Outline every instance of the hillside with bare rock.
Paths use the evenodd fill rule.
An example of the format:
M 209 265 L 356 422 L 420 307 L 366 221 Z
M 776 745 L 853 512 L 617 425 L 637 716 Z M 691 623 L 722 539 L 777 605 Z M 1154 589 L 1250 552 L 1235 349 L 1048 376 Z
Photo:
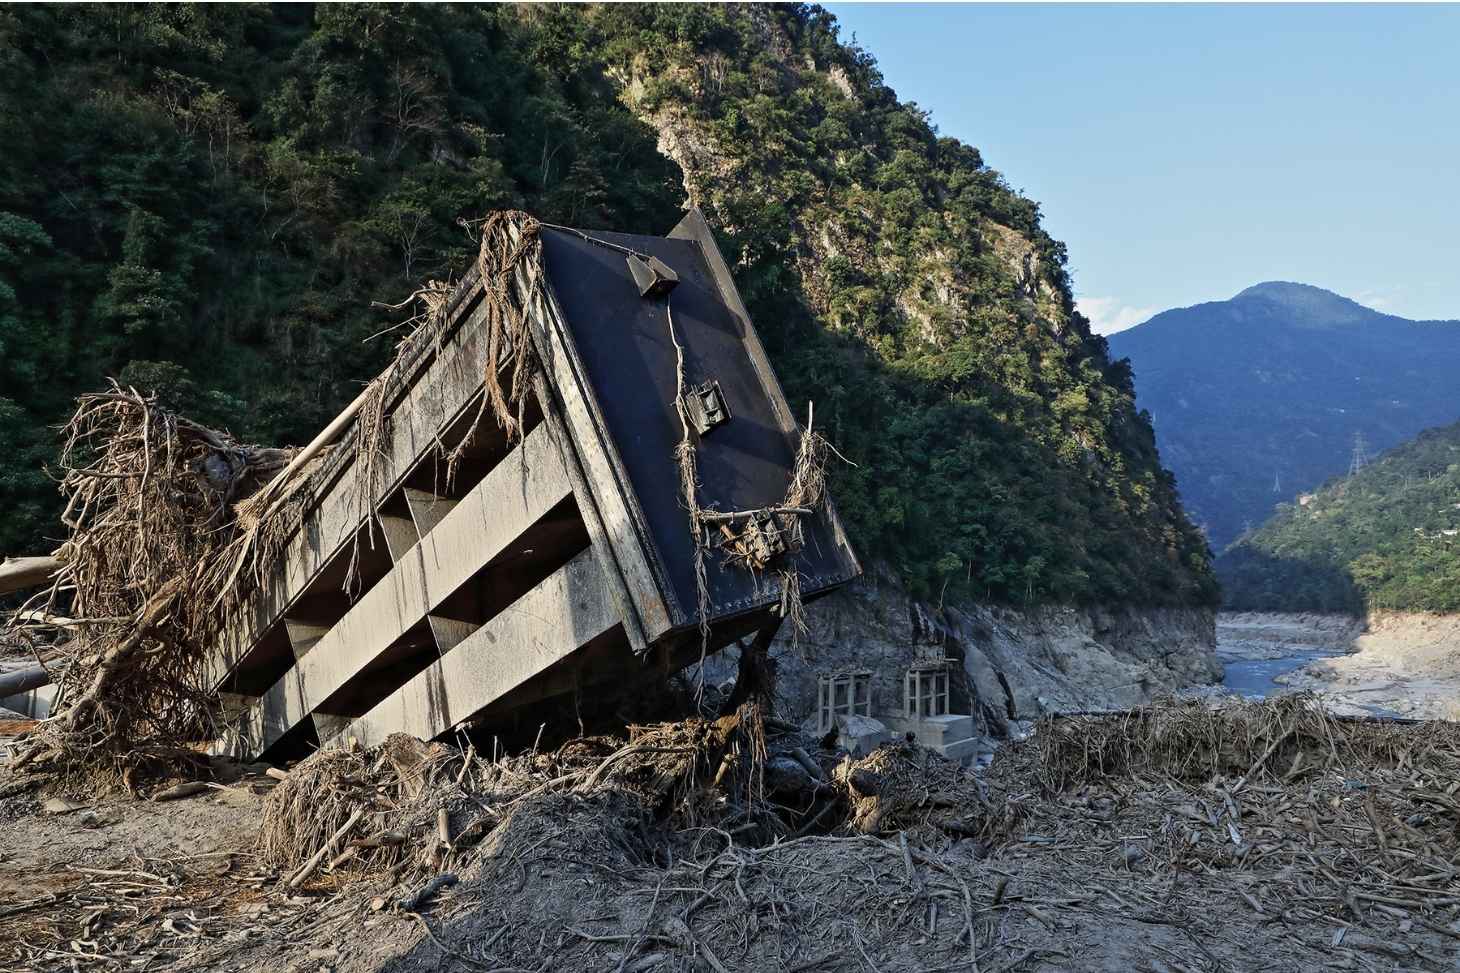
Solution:
M 0 170 L 0 447 L 15 460 L 0 482 L 0 554 L 32 553 L 54 534 L 55 492 L 39 470 L 55 456 L 50 429 L 109 375 L 242 442 L 304 443 L 386 362 L 389 342 L 364 340 L 390 325 L 370 301 L 393 303 L 428 279 L 457 279 L 473 255 L 457 221 L 497 209 L 525 209 L 552 223 L 662 234 L 691 203 L 707 212 L 797 415 L 814 400 L 817 425 L 848 461 L 830 469 L 832 491 L 860 551 L 886 563 L 916 598 L 1009 604 L 1197 605 L 1216 599 L 1207 547 L 1182 512 L 1147 421 L 1136 411 L 1129 374 L 1074 310 L 1063 246 L 1042 230 L 1037 203 L 1018 195 L 972 146 L 940 135 L 923 112 L 886 87 L 870 54 L 841 40 L 834 16 L 813 6 L 141 7 L 111 9 L 13 8 L 0 15 L 0 82 L 25 112 L 0 111 L 0 135 L 14 164 Z

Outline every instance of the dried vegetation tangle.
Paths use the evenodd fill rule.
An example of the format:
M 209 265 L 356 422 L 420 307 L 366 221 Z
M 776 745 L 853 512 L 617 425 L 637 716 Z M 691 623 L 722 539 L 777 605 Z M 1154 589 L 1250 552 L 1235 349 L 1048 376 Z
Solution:
M 114 385 L 109 392 L 84 396 L 63 432 L 61 491 L 67 500 L 63 520 L 70 534 L 60 552 L 65 566 L 50 585 L 14 613 L 10 625 L 47 661 L 59 686 L 58 717 L 43 723 L 19 764 L 56 771 L 73 789 L 132 783 L 134 776 L 194 759 L 183 747 L 212 735 L 210 692 L 203 675 L 204 650 L 219 629 L 222 604 L 240 576 L 250 575 L 271 557 L 280 538 L 273 522 L 239 523 L 232 508 L 287 465 L 290 451 L 249 446 L 170 413 L 152 397 Z
M 295 769 L 266 799 L 259 859 L 234 858 L 227 882 L 277 911 L 279 930 L 230 905 L 187 927 L 189 878 L 163 898 L 139 878 L 137 895 L 151 903 L 152 925 L 140 927 L 103 908 L 91 923 L 107 969 L 149 955 L 155 968 L 393 970 L 981 970 L 1150 970 L 1449 970 L 1460 955 L 1459 735 L 1451 725 L 1335 721 L 1303 699 L 1224 707 L 1164 704 L 1130 714 L 1048 721 L 1036 739 L 1004 748 L 983 779 L 910 744 L 889 745 L 860 760 L 824 748 L 773 720 L 767 721 L 763 799 L 752 801 L 746 775 L 750 739 L 734 717 L 643 727 L 627 739 L 591 738 L 495 761 L 449 747 L 396 738 L 376 750 L 320 754 Z M 0 904 L 0 929 L 35 949 L 45 920 L 73 930 L 87 903 L 63 898 L 19 914 Z M 1149 746 L 1130 721 L 1149 721 L 1158 743 L 1147 760 L 1089 760 L 1123 733 Z M 158 925 L 167 919 L 196 936 L 189 949 L 165 948 Z

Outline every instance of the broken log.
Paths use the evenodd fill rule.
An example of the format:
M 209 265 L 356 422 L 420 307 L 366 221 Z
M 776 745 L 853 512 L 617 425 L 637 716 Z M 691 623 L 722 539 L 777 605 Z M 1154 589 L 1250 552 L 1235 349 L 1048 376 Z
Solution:
M 152 800 L 156 802 L 175 800 L 206 792 L 211 788 L 206 782 L 198 781 L 186 781 L 163 790 L 153 795 Z
M 182 586 L 182 580 L 176 578 L 167 582 L 151 596 L 140 612 L 133 631 L 117 645 L 108 650 L 97 669 L 88 690 L 72 706 L 67 716 L 67 727 L 73 730 L 79 728 L 95 709 L 102 705 L 103 697 L 110 684 L 125 667 L 128 661 L 142 646 L 145 640 L 169 611 Z
M 316 870 L 327 855 L 333 854 L 334 850 L 365 815 L 365 809 L 356 809 L 342 826 L 288 879 L 286 884 L 289 889 L 297 889 Z
M 371 398 L 371 386 L 367 385 L 352 403 L 332 421 L 308 444 L 297 453 L 282 470 L 266 483 L 259 493 L 257 502 L 261 511 L 277 498 L 281 490 L 288 486 L 299 471 L 335 441 Z
M 722 704 L 720 712 L 722 717 L 734 713 L 747 701 L 756 700 L 764 703 L 763 709 L 768 712 L 770 708 L 769 703 L 774 693 L 776 664 L 770 657 L 769 650 L 783 620 L 776 615 L 757 632 L 752 644 L 746 648 L 742 642 L 736 681 L 732 691 Z
M 0 699 L 24 693 L 50 684 L 53 680 L 50 672 L 43 666 L 34 666 L 0 674 Z
M 52 580 L 65 564 L 60 558 L 53 556 L 27 556 L 29 557 L 7 558 L 0 562 L 0 596 L 38 586 Z

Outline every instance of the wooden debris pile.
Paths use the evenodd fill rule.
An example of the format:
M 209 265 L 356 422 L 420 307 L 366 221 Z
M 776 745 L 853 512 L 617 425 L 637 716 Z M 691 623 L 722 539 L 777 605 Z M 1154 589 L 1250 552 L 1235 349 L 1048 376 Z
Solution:
M 295 889 L 322 876 L 346 872 L 405 871 L 418 872 L 440 867 L 455 845 L 439 838 L 438 816 L 450 813 L 450 804 L 441 797 L 455 795 L 454 784 L 470 770 L 466 756 L 451 747 L 425 744 L 411 737 L 396 733 L 380 747 L 368 751 L 358 747 L 321 750 L 292 769 L 287 778 L 265 801 L 259 848 L 265 861 L 283 872 L 286 885 Z
M 860 760 L 819 749 L 801 731 L 772 719 L 762 723 L 753 703 L 727 717 L 630 727 L 628 738 L 589 737 L 570 740 L 558 748 L 489 761 L 474 753 L 395 734 L 378 748 L 345 747 L 318 752 L 296 766 L 267 800 L 259 844 L 264 861 L 279 869 L 290 889 L 345 882 L 383 873 L 400 882 L 461 869 L 481 858 L 484 839 L 495 833 L 515 807 L 552 794 L 578 801 L 612 792 L 627 801 L 635 818 L 656 821 L 673 834 L 696 835 L 705 829 L 734 835 L 738 843 L 762 844 L 815 834 L 848 833 L 875 835 L 907 831 L 920 846 L 939 847 L 986 830 L 994 815 L 973 777 L 956 763 L 912 744 L 889 745 Z
M 1261 773 L 1274 766 L 1288 767 L 1296 758 L 1329 766 L 1345 762 L 1395 761 L 1414 746 L 1414 734 L 1401 725 L 1336 718 L 1325 711 L 1317 699 L 1301 693 L 1261 700 L 1227 698 L 1215 704 L 1200 700 L 1165 701 L 1117 714 L 1046 717 L 1035 734 L 1040 750 L 1040 773 L 1047 788 L 1056 792 L 1071 785 L 1111 777 L 1158 775 L 1189 781 L 1206 781 L 1215 776 Z M 1460 725 L 1435 723 L 1426 735 L 1437 744 L 1460 746 Z
M 63 433 L 60 488 L 66 502 L 62 519 L 70 534 L 59 554 L 63 566 L 50 584 L 13 614 L 10 626 L 20 634 L 50 643 L 48 662 L 59 688 L 55 719 L 46 722 L 19 763 L 64 772 L 75 789 L 117 783 L 132 787 L 137 775 L 175 768 L 187 745 L 212 737 L 210 693 L 202 672 L 204 649 L 220 623 L 219 602 L 249 565 L 267 556 L 274 535 L 268 522 L 240 530 L 233 509 L 288 464 L 291 452 L 241 444 L 228 435 L 172 414 L 153 397 L 114 384 L 108 392 L 83 396 Z
M 349 747 L 319 751 L 294 768 L 266 802 L 260 844 L 265 861 L 285 871 L 290 888 L 385 871 L 398 879 L 433 874 L 459 867 L 476 854 L 475 846 L 503 821 L 509 808 L 545 793 L 585 797 L 611 791 L 632 800 L 639 813 L 684 823 L 731 817 L 784 835 L 797 814 L 757 797 L 749 782 L 757 767 L 751 721 L 737 714 L 711 721 L 701 719 L 631 728 L 628 741 L 595 737 L 574 739 L 552 752 L 531 752 L 494 761 L 442 744 L 428 744 L 398 733 L 376 748 Z
M 942 847 L 952 840 L 986 834 L 998 812 L 988 802 L 979 781 L 956 762 L 915 744 L 901 742 L 883 745 L 859 760 L 846 759 L 835 768 L 834 779 L 845 788 L 851 805 L 850 829 L 861 834 L 905 832 L 922 847 Z
M 1051 874 L 1080 875 L 1087 899 L 1103 899 L 1149 922 L 1208 928 L 1214 902 L 1233 903 L 1238 913 L 1225 921 L 1247 924 L 1253 947 L 1270 939 L 1290 939 L 1304 968 L 1321 963 L 1346 968 L 1448 968 L 1460 938 L 1460 729 L 1454 724 L 1332 717 L 1313 698 L 1287 696 L 1262 701 L 1166 702 L 1128 713 L 1045 720 L 1036 739 L 1008 748 L 996 762 L 989 780 L 992 798 L 1005 806 L 1009 826 L 999 838 L 1002 858 L 1041 863 Z

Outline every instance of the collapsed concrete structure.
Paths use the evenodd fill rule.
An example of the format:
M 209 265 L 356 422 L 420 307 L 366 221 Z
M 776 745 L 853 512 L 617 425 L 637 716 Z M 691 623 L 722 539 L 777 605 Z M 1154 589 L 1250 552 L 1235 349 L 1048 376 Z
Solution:
M 751 633 L 772 634 L 793 600 L 810 601 L 856 577 L 861 571 L 830 502 L 793 510 L 783 503 L 797 464 L 800 432 L 703 216 L 694 210 L 665 239 L 540 226 L 541 264 L 518 269 L 511 284 L 525 309 L 534 362 L 517 436 L 480 415 L 491 407 L 483 362 L 507 363 L 511 354 L 488 325 L 493 283 L 470 271 L 450 296 L 439 337 L 400 363 L 399 392 L 384 404 L 387 434 L 366 476 L 358 450 L 339 445 L 308 476 L 302 522 L 212 651 L 211 677 L 230 707 L 230 732 L 223 748 L 241 755 L 279 759 L 346 735 L 370 745 L 399 730 L 430 740 L 467 724 L 502 724 L 533 702 L 609 682 L 631 680 L 651 666 L 672 671 Z M 676 449 L 692 437 L 698 484 L 688 516 Z
M 814 730 L 819 737 L 836 728 L 840 744 L 856 755 L 864 755 L 895 737 L 914 741 L 964 765 L 972 764 L 990 745 L 974 715 L 953 712 L 952 675 L 957 662 L 939 652 L 926 652 L 912 665 L 902 671 L 903 695 L 895 707 L 877 698 L 873 688 L 874 671 L 868 668 L 827 670 L 818 673 L 816 712 Z

